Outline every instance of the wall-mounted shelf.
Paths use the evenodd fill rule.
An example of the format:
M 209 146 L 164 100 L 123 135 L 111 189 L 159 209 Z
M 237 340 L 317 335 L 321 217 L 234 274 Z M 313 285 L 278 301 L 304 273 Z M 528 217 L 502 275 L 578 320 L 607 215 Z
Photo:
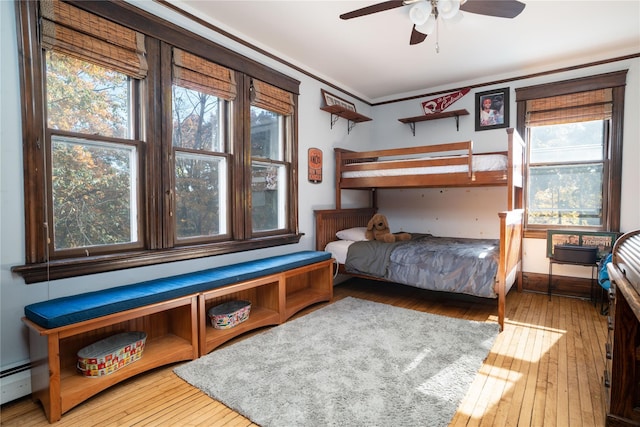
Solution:
M 337 105 L 328 106 L 320 107 L 321 110 L 331 113 L 331 129 L 340 116 L 348 121 L 348 134 L 352 129 L 356 123 L 371 121 L 372 119 L 358 113 L 354 111 L 349 110 L 341 106 Z
M 465 115 L 469 115 L 469 112 L 465 109 L 459 109 L 461 110 L 456 110 L 444 112 L 428 114 L 420 116 L 404 118 L 397 119 L 401 122 L 405 124 L 409 124 L 414 137 L 415 135 L 415 123 L 418 122 L 433 120 L 445 118 L 454 117 L 456 122 L 456 128 L 459 132 L 459 117 Z

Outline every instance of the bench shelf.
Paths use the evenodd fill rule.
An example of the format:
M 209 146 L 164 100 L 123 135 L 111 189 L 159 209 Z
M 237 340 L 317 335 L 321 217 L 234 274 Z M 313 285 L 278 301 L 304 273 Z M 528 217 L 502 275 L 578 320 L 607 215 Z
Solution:
M 280 324 L 280 273 L 261 278 L 212 290 L 201 294 L 199 300 L 200 356 L 205 355 L 224 343 L 246 332 L 265 326 Z M 252 304 L 249 318 L 235 327 L 227 329 L 216 329 L 211 325 L 207 313 L 208 309 L 212 307 L 234 299 L 250 300 Z
M 327 253 L 312 251 L 294 253 L 172 277 L 37 303 L 25 307 L 24 323 L 28 326 L 30 339 L 32 398 L 41 402 L 50 424 L 60 420 L 63 414 L 94 395 L 130 377 L 167 364 L 195 359 L 210 352 L 222 344 L 242 334 L 262 327 L 281 324 L 298 311 L 317 302 L 330 301 L 333 296 L 332 261 Z M 77 352 L 84 347 L 120 333 L 142 331 L 146 333 L 145 349 L 140 359 L 109 374 L 98 377 L 86 377 L 77 371 Z M 237 326 L 227 329 L 214 329 L 207 315 L 208 308 L 232 300 L 247 300 L 251 302 L 251 310 L 249 318 Z M 114 308 L 114 303 L 124 308 L 119 311 Z M 144 297 L 147 304 L 137 302 Z M 96 313 L 112 313 L 92 317 Z
M 50 422 L 58 421 L 63 414 L 88 398 L 119 382 L 145 371 L 174 362 L 196 359 L 197 355 L 197 297 L 189 296 L 96 319 L 53 329 L 45 329 L 27 320 L 30 332 L 31 355 L 34 367 L 32 369 L 32 397 L 41 401 Z M 147 335 L 144 352 L 140 359 L 108 375 L 89 378 L 83 376 L 76 371 L 77 352 L 85 346 L 112 335 L 129 331 L 145 331 Z
M 333 295 L 332 268 L 332 259 L 296 268 L 283 272 L 241 283 L 211 290 L 200 295 L 199 312 L 200 332 L 200 356 L 205 355 L 224 343 L 246 332 L 266 326 L 277 325 L 285 321 L 299 311 L 315 303 L 331 300 Z M 217 305 L 231 300 L 249 300 L 252 304 L 249 318 L 237 326 L 227 329 L 216 329 L 211 326 L 207 313 L 208 309 Z
M 301 310 L 311 305 L 319 302 L 331 300 L 333 295 L 333 285 L 332 268 L 333 260 L 331 259 L 325 261 L 285 272 L 285 292 L 284 315 L 283 322 Z

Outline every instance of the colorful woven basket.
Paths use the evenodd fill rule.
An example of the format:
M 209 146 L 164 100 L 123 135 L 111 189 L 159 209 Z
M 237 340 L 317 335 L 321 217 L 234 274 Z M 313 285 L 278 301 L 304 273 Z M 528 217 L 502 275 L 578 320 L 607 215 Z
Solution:
M 146 340 L 146 332 L 127 332 L 112 336 L 92 344 L 79 350 L 77 354 L 78 360 L 77 367 L 80 373 L 87 377 L 98 377 L 110 374 L 127 365 L 141 358 L 144 348 Z
M 251 302 L 244 300 L 234 300 L 212 307 L 207 312 L 213 327 L 217 329 L 226 329 L 234 327 L 248 319 L 251 308 Z

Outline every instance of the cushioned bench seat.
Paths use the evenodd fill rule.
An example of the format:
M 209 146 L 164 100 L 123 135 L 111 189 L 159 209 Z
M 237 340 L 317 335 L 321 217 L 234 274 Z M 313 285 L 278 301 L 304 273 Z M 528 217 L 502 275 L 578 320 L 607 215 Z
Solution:
M 31 304 L 25 307 L 25 317 L 40 326 L 48 329 L 60 327 L 119 312 L 206 291 L 227 285 L 270 275 L 326 260 L 332 256 L 327 252 L 317 251 L 301 251 L 294 253 L 234 264 L 191 273 L 163 278 L 71 296 Z

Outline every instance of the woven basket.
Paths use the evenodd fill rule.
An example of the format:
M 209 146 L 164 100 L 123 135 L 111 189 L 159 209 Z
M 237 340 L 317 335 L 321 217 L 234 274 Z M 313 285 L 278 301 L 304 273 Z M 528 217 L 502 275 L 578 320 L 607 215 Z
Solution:
M 77 366 L 80 373 L 87 377 L 98 377 L 110 374 L 127 365 L 141 358 L 144 348 L 146 340 L 146 332 L 127 332 L 112 336 L 92 344 L 79 350 L 77 354 L 78 361 Z
M 234 327 L 248 319 L 251 308 L 251 302 L 244 300 L 233 300 L 210 308 L 207 313 L 210 319 L 212 326 L 217 329 L 226 329 Z

